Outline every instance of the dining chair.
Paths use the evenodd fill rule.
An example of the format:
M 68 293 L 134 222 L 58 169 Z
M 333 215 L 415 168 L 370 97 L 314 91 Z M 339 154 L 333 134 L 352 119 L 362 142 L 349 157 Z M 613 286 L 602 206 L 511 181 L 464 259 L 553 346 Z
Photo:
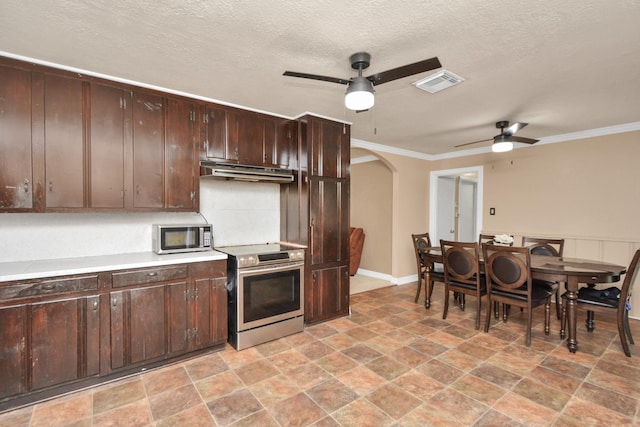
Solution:
M 483 243 L 490 244 L 495 244 L 494 240 L 496 235 L 492 234 L 484 234 L 480 233 L 479 236 L 478 242 L 480 246 L 481 247 Z M 499 317 L 499 304 L 495 301 L 493 305 L 495 316 L 497 320 Z M 503 313 L 507 314 L 508 312 L 508 308 L 507 306 L 503 306 Z
M 444 268 L 445 300 L 443 315 L 443 320 L 447 317 L 449 302 L 449 291 L 459 295 L 457 300 L 460 307 L 464 312 L 465 304 L 464 295 L 468 295 L 475 296 L 477 301 L 476 329 L 480 329 L 481 298 L 487 293 L 484 277 L 481 273 L 479 265 L 479 245 L 475 242 L 460 242 L 440 240 Z
M 549 335 L 550 311 L 550 301 L 552 293 L 548 288 L 534 284 L 531 273 L 531 255 L 530 248 L 493 245 L 484 243 L 482 247 L 486 279 L 487 293 L 487 303 L 489 308 L 492 301 L 524 308 L 527 313 L 526 342 L 528 348 L 531 343 L 531 336 L 533 309 L 541 305 L 545 306 L 545 324 L 544 329 L 545 335 Z M 491 311 L 487 309 L 484 331 L 488 333 L 491 319 Z M 507 321 L 506 311 L 502 321 Z
M 532 255 L 537 255 L 559 257 L 563 257 L 564 239 L 558 238 L 541 238 L 522 236 L 522 247 L 530 247 Z M 549 287 L 555 295 L 556 316 L 560 321 L 561 317 L 561 287 L 559 282 L 543 281 L 545 280 L 534 279 L 535 284 Z
M 440 271 L 436 271 L 434 263 L 426 264 L 424 262 L 420 251 L 424 249 L 432 246 L 430 239 L 429 233 L 428 233 L 416 234 L 412 234 L 412 238 L 416 260 L 416 264 L 418 275 L 418 279 L 417 290 L 414 302 L 418 302 L 422 285 L 425 284 L 425 293 L 427 290 L 425 281 L 426 277 L 426 271 L 428 267 L 430 270 L 430 281 L 428 291 L 429 293 L 428 298 L 430 298 L 433 291 L 435 281 L 436 282 L 444 283 L 444 274 Z
M 579 289 L 576 301 L 577 307 L 581 307 L 587 310 L 586 328 L 591 333 L 595 328 L 594 313 L 616 313 L 616 317 L 618 332 L 624 353 L 627 357 L 631 357 L 630 349 L 628 343 L 635 344 L 631 333 L 629 322 L 629 312 L 631 308 L 630 303 L 632 289 L 638 273 L 638 267 L 640 263 L 640 249 L 637 249 L 627 269 L 624 280 L 619 292 L 617 287 L 610 288 L 605 290 L 597 290 L 593 287 L 587 287 Z M 562 295 L 563 301 L 562 307 L 561 338 L 565 338 L 567 321 L 566 308 L 566 293 Z

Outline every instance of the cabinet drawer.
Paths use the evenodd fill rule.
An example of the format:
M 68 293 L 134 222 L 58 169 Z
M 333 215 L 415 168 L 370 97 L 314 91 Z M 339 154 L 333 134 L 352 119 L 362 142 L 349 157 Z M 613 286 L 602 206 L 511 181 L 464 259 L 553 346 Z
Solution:
M 0 300 L 4 300 L 40 296 L 68 293 L 92 290 L 98 290 L 98 275 L 89 275 L 85 276 L 70 277 L 58 279 L 51 279 L 23 282 L 16 282 L 6 285 L 0 285 Z
M 188 268 L 186 264 L 181 266 L 163 268 L 153 268 L 122 272 L 117 272 L 112 274 L 112 286 L 116 288 L 128 286 L 167 281 L 178 279 L 185 279 L 188 275 Z

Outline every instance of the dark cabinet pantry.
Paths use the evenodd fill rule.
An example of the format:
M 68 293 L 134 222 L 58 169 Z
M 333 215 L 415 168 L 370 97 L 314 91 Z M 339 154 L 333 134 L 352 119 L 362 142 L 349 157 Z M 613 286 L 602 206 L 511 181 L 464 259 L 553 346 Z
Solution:
M 349 277 L 348 273 L 349 255 L 349 194 L 350 126 L 313 116 L 306 116 L 299 120 L 297 135 L 298 139 L 299 179 L 294 183 L 283 188 L 281 192 L 282 239 L 303 244 L 308 247 L 305 272 L 305 323 L 310 324 L 349 314 Z

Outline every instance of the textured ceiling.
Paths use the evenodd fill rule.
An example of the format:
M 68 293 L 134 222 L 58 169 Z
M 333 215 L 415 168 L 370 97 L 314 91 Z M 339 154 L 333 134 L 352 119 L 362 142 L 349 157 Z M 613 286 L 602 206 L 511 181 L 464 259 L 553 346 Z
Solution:
M 493 137 L 497 120 L 521 121 L 530 123 L 518 135 L 539 138 L 640 121 L 640 3 L 636 0 L 522 0 L 448 1 L 317 0 L 306 2 L 274 0 L 109 0 L 1 0 L 0 5 L 0 52 L 16 55 L 178 91 L 288 117 L 310 112 L 353 123 L 352 138 L 432 155 L 455 151 L 453 145 Z M 467 79 L 463 83 L 434 95 L 417 89 L 411 84 L 433 72 L 427 72 L 376 87 L 376 106 L 368 112 L 357 114 L 344 108 L 344 85 L 281 76 L 287 70 L 347 78 L 355 75 L 347 58 L 358 50 L 372 53 L 372 63 L 366 75 L 436 56 L 445 68 Z

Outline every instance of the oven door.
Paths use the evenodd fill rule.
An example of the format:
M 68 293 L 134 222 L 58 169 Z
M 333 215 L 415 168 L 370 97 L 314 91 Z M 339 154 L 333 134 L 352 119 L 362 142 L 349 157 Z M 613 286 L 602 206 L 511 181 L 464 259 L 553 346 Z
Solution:
M 304 262 L 295 262 L 269 266 L 265 266 L 239 269 L 237 273 L 237 331 L 243 331 L 299 316 L 304 315 Z

